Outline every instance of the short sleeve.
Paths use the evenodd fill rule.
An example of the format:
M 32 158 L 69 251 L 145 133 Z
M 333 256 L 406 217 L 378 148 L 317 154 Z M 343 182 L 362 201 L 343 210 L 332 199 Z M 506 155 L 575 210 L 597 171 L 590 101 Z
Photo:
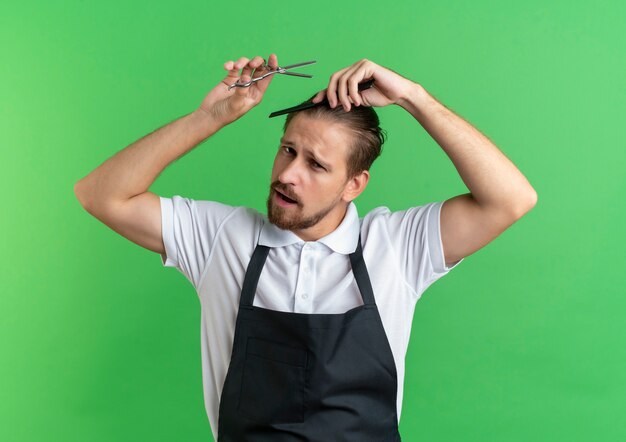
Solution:
M 443 202 L 434 202 L 400 211 L 386 213 L 387 228 L 390 241 L 398 256 L 401 273 L 403 273 L 407 282 L 419 295 L 431 284 L 457 266 L 464 259 L 461 259 L 450 266 L 446 266 L 440 230 L 440 212 Z
M 197 289 L 203 272 L 212 251 L 215 240 L 223 223 L 235 209 L 235 207 L 212 201 L 196 200 L 175 195 L 171 198 L 160 197 L 163 242 L 165 247 L 165 254 L 160 255 L 163 266 L 177 268 L 193 285 Z

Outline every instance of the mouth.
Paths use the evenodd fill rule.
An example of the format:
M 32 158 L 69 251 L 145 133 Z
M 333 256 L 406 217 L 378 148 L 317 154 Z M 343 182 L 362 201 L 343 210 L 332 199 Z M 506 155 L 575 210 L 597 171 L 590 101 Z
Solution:
M 293 206 L 297 204 L 296 200 L 290 198 L 276 189 L 274 189 L 275 196 L 275 200 L 282 206 L 286 207 Z

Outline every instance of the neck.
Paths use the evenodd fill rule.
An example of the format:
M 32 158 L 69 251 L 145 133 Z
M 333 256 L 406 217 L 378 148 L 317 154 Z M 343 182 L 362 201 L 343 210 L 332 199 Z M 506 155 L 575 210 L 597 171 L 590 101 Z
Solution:
M 310 228 L 298 230 L 293 230 L 291 231 L 304 241 L 316 241 L 336 230 L 346 216 L 348 204 L 337 207 L 337 210 L 330 211 L 327 216 L 319 222 Z

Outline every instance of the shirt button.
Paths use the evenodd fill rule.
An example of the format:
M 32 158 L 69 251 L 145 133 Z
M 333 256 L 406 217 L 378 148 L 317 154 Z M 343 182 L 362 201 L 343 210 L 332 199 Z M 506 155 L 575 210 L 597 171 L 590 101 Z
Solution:
M 306 293 L 304 293 L 300 296 L 304 299 L 307 299 L 308 298 L 308 294 Z

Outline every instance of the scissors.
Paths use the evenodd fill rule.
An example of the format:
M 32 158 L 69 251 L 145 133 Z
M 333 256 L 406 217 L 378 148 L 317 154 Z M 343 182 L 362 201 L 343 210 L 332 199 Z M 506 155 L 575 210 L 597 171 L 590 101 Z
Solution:
M 234 87 L 248 87 L 257 81 L 261 80 L 266 77 L 277 73 L 294 76 L 311 78 L 314 76 L 307 74 L 292 72 L 288 72 L 287 70 L 302 66 L 316 63 L 316 61 L 307 61 L 282 67 L 278 66 L 275 70 L 271 70 L 259 77 L 253 78 L 249 81 L 245 83 L 239 83 L 239 80 L 228 87 L 228 91 L 229 90 Z M 267 67 L 267 65 L 264 66 Z

